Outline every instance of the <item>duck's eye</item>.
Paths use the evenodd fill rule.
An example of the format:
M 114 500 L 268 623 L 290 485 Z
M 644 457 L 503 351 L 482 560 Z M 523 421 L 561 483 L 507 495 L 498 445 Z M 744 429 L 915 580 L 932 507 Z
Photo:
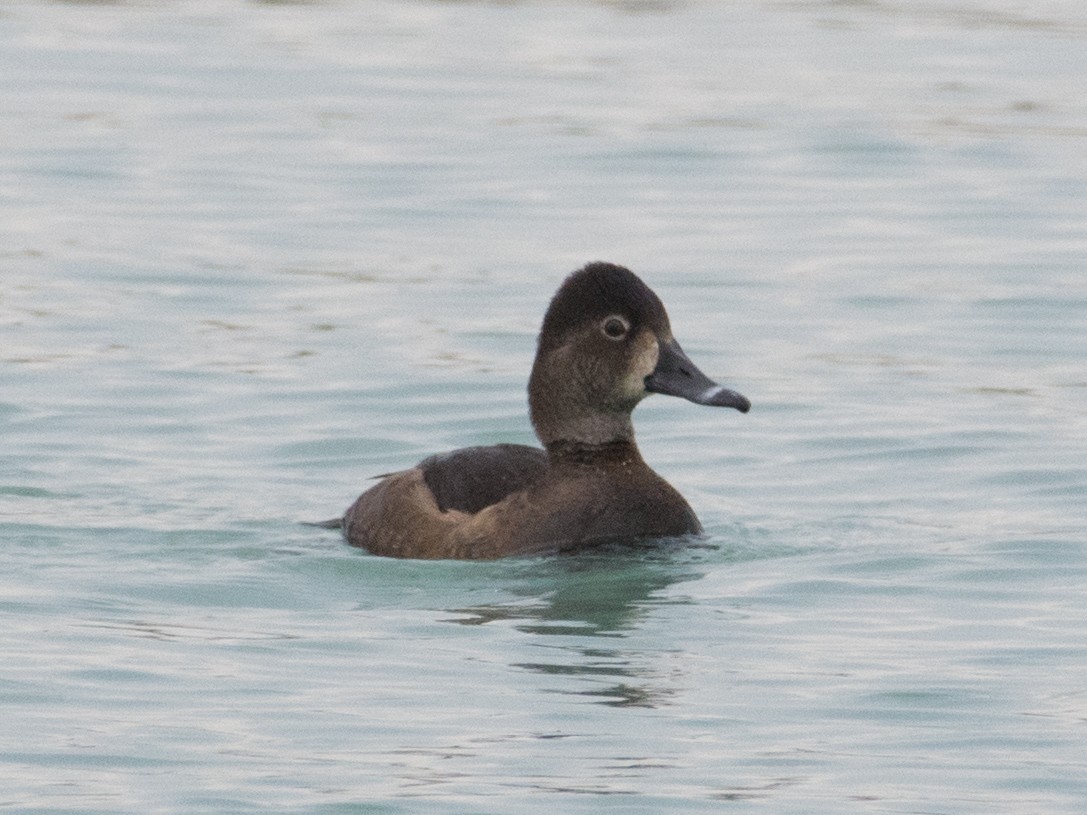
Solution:
M 617 315 L 608 317 L 601 323 L 601 329 L 605 336 L 612 340 L 619 340 L 625 337 L 630 327 L 629 323 L 623 318 Z

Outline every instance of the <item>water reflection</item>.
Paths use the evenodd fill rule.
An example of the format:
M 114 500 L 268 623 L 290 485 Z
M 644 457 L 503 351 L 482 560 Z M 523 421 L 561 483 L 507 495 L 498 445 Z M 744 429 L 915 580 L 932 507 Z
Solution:
M 510 589 L 526 600 L 472 606 L 450 610 L 455 616 L 452 621 L 466 625 L 475 625 L 504 620 L 523 621 L 515 627 L 525 632 L 543 634 L 574 634 L 601 637 L 618 637 L 638 624 L 655 604 L 678 602 L 658 596 L 673 584 L 700 578 L 704 573 L 697 554 L 706 550 L 679 542 L 670 547 L 658 545 L 630 546 L 531 562 L 519 576 L 521 581 Z
M 581 690 L 557 689 L 553 692 L 585 697 L 594 702 L 613 707 L 657 708 L 665 706 L 676 693 L 676 689 L 666 684 L 671 679 L 639 663 L 638 655 L 617 649 L 599 650 L 568 649 L 577 658 L 586 660 L 583 664 L 514 663 L 512 667 L 524 669 L 551 676 L 588 677 L 593 687 Z
M 515 592 L 526 599 L 452 609 L 451 621 L 463 625 L 480 625 L 503 621 L 512 622 L 518 631 L 540 638 L 532 643 L 544 655 L 538 660 L 513 662 L 510 667 L 557 679 L 544 691 L 585 697 L 600 704 L 618 707 L 660 707 L 675 694 L 675 670 L 663 670 L 658 662 L 666 647 L 643 651 L 625 647 L 629 634 L 641 630 L 656 608 L 689 602 L 666 592 L 672 585 L 702 577 L 697 548 L 673 549 L 626 549 L 622 552 L 597 552 L 548 561 L 541 573 L 527 575 Z

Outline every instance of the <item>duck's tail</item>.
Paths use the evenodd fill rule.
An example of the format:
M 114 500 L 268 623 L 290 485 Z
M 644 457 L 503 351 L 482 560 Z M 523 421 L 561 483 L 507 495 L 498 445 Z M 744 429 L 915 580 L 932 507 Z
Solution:
M 303 525 L 327 529 L 343 531 L 343 518 L 341 517 L 319 522 L 303 522 Z

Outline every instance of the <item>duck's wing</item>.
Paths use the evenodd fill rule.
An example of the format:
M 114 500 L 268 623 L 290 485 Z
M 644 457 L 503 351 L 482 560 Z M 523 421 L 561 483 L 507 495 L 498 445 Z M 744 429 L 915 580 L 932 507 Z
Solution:
M 482 547 L 474 542 L 475 535 L 470 521 L 483 509 L 503 501 L 540 480 L 548 469 L 546 454 L 542 450 L 518 445 L 499 445 L 494 447 L 468 448 L 430 457 L 411 469 L 388 475 L 360 496 L 345 514 L 341 527 L 349 543 L 379 555 L 416 558 L 472 558 L 497 557 L 510 552 L 488 539 Z M 460 539 L 466 531 L 471 544 Z
M 525 490 L 540 480 L 548 469 L 547 455 L 543 450 L 523 445 L 502 444 L 491 446 L 471 447 L 429 457 L 417 465 L 441 512 L 453 510 L 473 514 L 504 499 L 511 494 Z

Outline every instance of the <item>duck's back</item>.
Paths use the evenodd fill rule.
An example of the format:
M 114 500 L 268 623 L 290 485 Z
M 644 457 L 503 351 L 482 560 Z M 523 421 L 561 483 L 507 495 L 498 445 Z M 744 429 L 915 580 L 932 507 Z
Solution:
M 486 507 L 499 502 L 512 493 L 526 489 L 541 478 L 548 469 L 547 454 L 541 449 L 522 445 L 500 444 L 501 445 L 471 447 L 431 456 L 417 465 L 441 512 L 455 510 L 468 513 L 475 513 Z

